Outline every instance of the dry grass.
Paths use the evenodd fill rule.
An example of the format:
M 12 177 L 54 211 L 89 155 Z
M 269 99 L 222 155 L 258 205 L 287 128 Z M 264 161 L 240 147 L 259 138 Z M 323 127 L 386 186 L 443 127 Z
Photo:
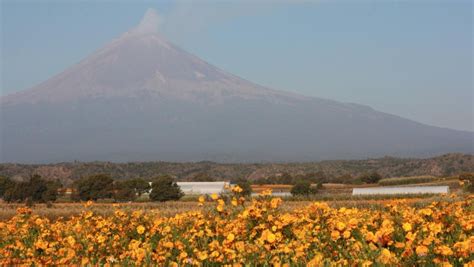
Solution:
M 93 209 L 96 214 L 103 215 L 110 215 L 115 211 L 115 206 L 119 205 L 122 210 L 129 211 L 139 210 L 156 213 L 162 216 L 172 216 L 178 213 L 199 209 L 200 209 L 197 202 L 169 201 L 171 202 L 159 203 L 150 202 L 146 203 L 122 203 L 118 204 L 100 203 L 93 203 Z M 66 218 L 80 214 L 82 211 L 86 210 L 84 204 L 80 203 L 54 203 L 51 207 L 47 207 L 46 204 L 35 204 L 32 208 L 33 213 L 50 219 L 55 220 L 62 217 Z M 25 206 L 22 204 L 14 204 L 0 203 L 0 221 L 8 220 L 16 214 L 17 208 Z
M 442 200 L 446 201 L 461 200 L 467 196 L 460 195 L 454 199 L 448 196 L 402 196 L 395 198 L 357 198 L 351 197 L 337 198 L 334 196 L 329 199 L 315 199 L 309 200 L 307 199 L 284 201 L 281 207 L 282 211 L 290 211 L 306 207 L 315 201 L 328 203 L 333 208 L 347 207 L 364 208 L 381 208 L 395 199 L 398 199 L 413 205 L 424 205 L 433 201 L 438 201 Z M 203 209 L 199 206 L 197 201 L 170 201 L 162 203 L 153 202 L 137 203 L 122 203 L 118 204 L 104 203 L 94 203 L 92 207 L 95 213 L 99 215 L 111 215 L 119 206 L 121 210 L 133 212 L 137 210 L 155 214 L 165 217 L 173 216 L 179 213 Z M 32 213 L 55 221 L 59 218 L 67 218 L 79 215 L 82 211 L 86 210 L 85 203 L 55 203 L 49 207 L 45 204 L 35 204 L 32 208 Z M 0 221 L 6 221 L 13 217 L 16 213 L 17 208 L 24 207 L 24 204 L 9 204 L 0 202 Z

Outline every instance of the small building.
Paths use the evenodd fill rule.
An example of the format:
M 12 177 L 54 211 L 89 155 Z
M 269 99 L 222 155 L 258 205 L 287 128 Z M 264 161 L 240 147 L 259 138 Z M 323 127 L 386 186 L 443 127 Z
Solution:
M 398 194 L 445 194 L 449 193 L 449 187 L 447 186 L 399 186 L 397 187 L 381 187 L 359 188 L 353 188 L 352 195 L 377 195 Z
M 216 182 L 177 182 L 177 185 L 180 187 L 184 194 L 189 195 L 211 194 L 215 193 L 219 194 L 225 191 L 225 188 L 230 184 L 227 182 L 223 181 L 220 181 Z

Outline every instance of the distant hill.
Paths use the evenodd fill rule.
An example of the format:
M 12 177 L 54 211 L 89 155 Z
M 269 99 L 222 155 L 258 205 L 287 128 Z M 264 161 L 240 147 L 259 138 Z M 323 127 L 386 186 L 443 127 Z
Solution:
M 156 15 L 150 10 L 140 25 L 123 34 L 77 64 L 32 88 L 1 98 L 0 162 L 45 163 L 64 161 L 109 161 L 118 162 L 141 161 L 172 161 L 183 162 L 207 160 L 219 162 L 294 162 L 336 159 L 361 159 L 388 155 L 400 157 L 427 157 L 451 152 L 474 153 L 474 133 L 430 126 L 372 109 L 366 106 L 301 95 L 269 89 L 226 72 L 177 47 L 155 32 Z M 221 165 L 226 166 L 247 166 L 243 173 L 252 173 L 255 165 Z M 97 167 L 85 168 L 102 170 L 103 163 L 97 163 Z M 215 164 L 197 164 L 213 168 Z M 150 164 L 154 166 L 170 166 L 167 164 Z M 137 164 L 153 170 L 146 164 Z
M 355 176 L 371 171 L 377 171 L 385 177 L 393 177 L 423 175 L 443 176 L 448 175 L 453 175 L 464 172 L 474 172 L 474 155 L 462 154 L 447 154 L 441 156 L 423 159 L 401 158 L 386 157 L 377 159 L 355 160 L 342 160 L 300 163 L 273 163 L 251 164 L 224 164 L 212 162 L 182 163 L 158 162 L 116 163 L 106 162 L 80 162 L 32 165 L 26 164 L 0 164 L 0 175 L 17 179 L 23 179 L 28 177 L 32 174 L 38 174 L 48 179 L 59 179 L 67 184 L 83 176 L 100 173 L 106 173 L 117 179 L 125 179 L 139 177 L 148 178 L 163 174 L 170 174 L 181 180 L 190 179 L 197 174 L 204 173 L 219 180 L 227 180 L 238 177 L 244 177 L 248 179 L 255 179 L 277 175 L 286 172 L 293 175 L 312 173 L 322 171 L 330 177 L 336 177 L 348 174 Z

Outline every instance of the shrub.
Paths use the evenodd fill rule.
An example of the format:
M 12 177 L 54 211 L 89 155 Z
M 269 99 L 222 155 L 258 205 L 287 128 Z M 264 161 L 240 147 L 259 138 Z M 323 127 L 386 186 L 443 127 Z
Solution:
M 111 198 L 113 195 L 113 184 L 114 180 L 110 176 L 103 174 L 94 175 L 82 178 L 76 181 L 73 186 L 76 190 L 75 194 L 75 198 L 82 200 L 94 200 L 106 198 Z
M 458 176 L 460 181 L 464 184 L 464 188 L 467 192 L 474 193 L 474 173 L 463 173 Z
M 140 178 L 135 178 L 137 179 L 132 179 L 120 181 L 115 181 L 114 186 L 114 199 L 122 201 L 133 201 L 144 193 L 149 191 L 151 187 L 148 182 Z
M 302 181 L 303 182 L 299 182 L 294 185 L 291 190 L 291 194 L 294 196 L 308 196 L 317 192 L 318 191 L 310 186 L 312 185 L 308 182 Z
M 232 181 L 232 184 L 238 185 L 242 190 L 243 191 L 239 193 L 239 195 L 244 196 L 250 196 L 252 192 L 251 184 L 250 181 L 249 181 L 245 179 L 242 178 Z
M 382 177 L 379 173 L 375 172 L 370 172 L 372 173 L 366 173 L 360 176 L 359 178 L 362 182 L 371 184 L 376 183 L 380 180 L 382 179 Z
M 57 197 L 57 191 L 62 185 L 57 181 L 47 181 L 43 179 L 38 175 L 32 175 L 28 181 L 24 182 L 14 182 L 12 186 L 4 193 L 4 200 L 8 202 L 19 202 L 27 200 L 30 202 L 42 202 L 55 201 Z
M 0 196 L 2 199 L 6 191 L 13 187 L 15 184 L 11 179 L 1 176 L 0 177 Z
M 152 190 L 149 197 L 153 201 L 158 201 L 162 202 L 172 200 L 178 200 L 185 195 L 180 188 L 171 176 L 165 175 L 166 176 L 161 176 L 154 179 L 152 185 Z

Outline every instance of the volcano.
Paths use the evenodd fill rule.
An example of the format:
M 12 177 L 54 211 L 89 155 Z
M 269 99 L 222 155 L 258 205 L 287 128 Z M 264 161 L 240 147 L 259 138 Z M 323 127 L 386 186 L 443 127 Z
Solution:
M 266 88 L 226 72 L 179 48 L 157 33 L 156 23 L 157 15 L 153 10 L 149 10 L 139 25 L 63 72 L 30 89 L 1 97 L 1 162 L 51 162 L 76 160 L 87 161 L 99 160 L 110 161 L 196 161 L 209 160 L 223 162 L 275 161 L 309 161 L 329 159 L 348 159 L 374 157 L 389 155 L 418 157 L 450 152 L 472 153 L 474 149 L 474 133 L 429 126 L 393 115 L 382 113 L 365 106 L 300 95 Z

